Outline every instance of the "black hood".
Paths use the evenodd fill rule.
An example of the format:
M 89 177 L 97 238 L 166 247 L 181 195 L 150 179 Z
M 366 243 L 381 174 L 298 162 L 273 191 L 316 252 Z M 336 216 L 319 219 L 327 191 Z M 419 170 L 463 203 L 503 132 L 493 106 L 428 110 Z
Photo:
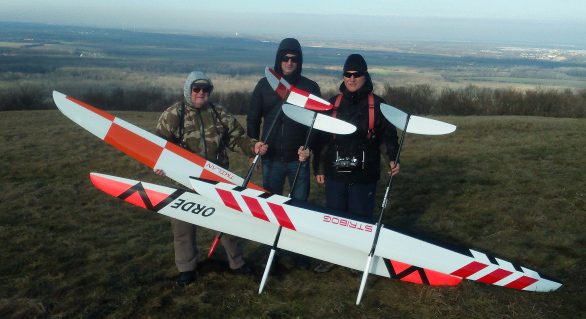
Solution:
M 278 73 L 282 75 L 283 73 L 281 66 L 281 58 L 288 53 L 293 53 L 298 55 L 299 59 L 298 66 L 295 72 L 289 76 L 285 76 L 285 78 L 288 82 L 293 83 L 301 76 L 303 59 L 302 53 L 301 46 L 298 40 L 293 38 L 284 38 L 280 43 L 276 55 L 274 67 L 274 70 Z

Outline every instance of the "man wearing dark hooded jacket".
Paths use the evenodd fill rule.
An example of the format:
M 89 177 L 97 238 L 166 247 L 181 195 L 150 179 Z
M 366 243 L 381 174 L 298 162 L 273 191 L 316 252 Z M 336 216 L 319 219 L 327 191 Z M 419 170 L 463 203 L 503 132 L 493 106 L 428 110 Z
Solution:
M 263 175 L 263 187 L 273 194 L 282 194 L 286 177 L 291 187 L 297 167 L 300 147 L 304 145 L 306 135 L 309 128 L 293 121 L 284 115 L 280 115 L 269 137 L 266 136 L 268 129 L 275 118 L 280 112 L 283 102 L 270 85 L 265 77 L 258 82 L 253 92 L 247 118 L 247 132 L 250 137 L 256 139 L 265 139 L 269 147 L 267 153 L 262 157 Z M 295 38 L 286 38 L 281 41 L 276 54 L 274 70 L 281 75 L 291 84 L 298 88 L 318 96 L 320 95 L 320 89 L 317 83 L 301 75 L 303 59 L 300 43 Z M 306 201 L 309 194 L 309 184 L 310 170 L 308 161 L 303 161 L 294 190 L 291 194 L 291 198 Z M 263 121 L 263 131 L 261 136 L 260 128 Z

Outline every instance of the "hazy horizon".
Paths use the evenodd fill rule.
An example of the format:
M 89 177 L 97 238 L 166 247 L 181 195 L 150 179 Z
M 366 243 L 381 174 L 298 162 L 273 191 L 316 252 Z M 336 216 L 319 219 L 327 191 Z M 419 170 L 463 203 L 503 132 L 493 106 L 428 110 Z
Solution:
M 67 0 L 56 0 L 49 3 L 37 0 L 23 2 L 19 0 L 5 0 L 0 15 L 0 21 L 42 23 L 160 32 L 177 32 L 195 34 L 236 35 L 275 39 L 287 37 L 294 37 L 307 40 L 368 42 L 410 41 L 466 42 L 479 43 L 502 43 L 547 46 L 567 46 L 586 47 L 586 18 L 586 3 L 576 0 L 551 1 L 547 0 L 521 0 L 513 2 L 502 0 L 483 1 L 443 0 L 408 3 L 401 1 L 387 1 L 367 0 L 358 4 L 348 1 L 319 2 L 315 3 L 308 0 L 299 0 L 294 3 L 276 5 L 267 0 L 237 1 L 218 1 L 214 3 L 193 3 L 183 0 L 157 1 L 113 0 L 74 2 Z

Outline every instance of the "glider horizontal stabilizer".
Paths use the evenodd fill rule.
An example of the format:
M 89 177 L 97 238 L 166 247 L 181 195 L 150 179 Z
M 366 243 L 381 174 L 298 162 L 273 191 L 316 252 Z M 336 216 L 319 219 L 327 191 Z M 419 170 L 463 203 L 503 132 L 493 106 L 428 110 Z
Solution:
M 456 126 L 448 123 L 423 117 L 420 116 L 410 115 L 392 106 L 382 103 L 381 102 L 380 107 L 383 116 L 397 128 L 403 130 L 409 117 L 409 120 L 406 132 L 415 134 L 432 135 L 440 135 L 452 133 L 456 130 Z
M 317 130 L 337 134 L 350 134 L 356 131 L 356 126 L 353 125 L 345 121 L 320 113 L 306 109 L 290 104 L 283 104 L 282 109 L 286 116 L 299 123 Z M 313 120 L 315 115 L 315 121 Z
M 247 214 L 215 202 L 192 191 L 187 191 L 129 179 L 96 173 L 90 173 L 90 179 L 97 188 L 110 195 L 142 208 L 148 209 L 166 216 L 218 231 L 271 246 L 279 226 L 260 218 L 253 218 Z M 290 229 L 283 228 L 280 237 L 278 248 L 312 257 L 353 269 L 360 270 L 362 266 L 362 260 L 366 257 L 366 253 L 338 244 L 307 235 Z M 456 285 L 462 280 L 458 277 L 439 273 L 386 258 L 377 257 L 370 272 L 380 276 L 421 284 L 438 285 Z
M 208 181 L 191 177 L 192 186 L 199 194 L 242 213 L 283 227 L 283 230 L 287 229 L 362 252 L 366 258 L 371 250 L 376 225 L 344 217 L 338 212 L 305 203 L 301 204 L 289 198 L 256 190 L 239 187 L 225 183 Z M 373 256 L 390 258 L 412 266 L 419 267 L 439 273 L 509 288 L 533 291 L 550 291 L 558 289 L 561 283 L 543 277 L 534 271 L 471 249 L 456 249 L 416 238 L 388 228 L 380 229 L 378 244 Z
M 241 177 L 209 161 L 153 134 L 104 111 L 56 91 L 52 91 L 54 102 L 62 113 L 76 123 L 94 135 L 140 162 L 152 168 L 162 169 L 168 177 L 185 186 L 190 188 L 189 176 L 197 176 L 211 180 L 227 182 L 240 185 L 243 181 Z M 249 182 L 248 186 L 252 188 L 263 189 Z

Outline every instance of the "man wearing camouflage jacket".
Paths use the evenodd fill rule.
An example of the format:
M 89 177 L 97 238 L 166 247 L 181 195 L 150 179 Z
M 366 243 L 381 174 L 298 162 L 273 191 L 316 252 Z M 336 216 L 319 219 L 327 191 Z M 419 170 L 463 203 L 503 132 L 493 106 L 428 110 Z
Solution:
M 236 119 L 220 106 L 207 101 L 213 89 L 212 81 L 202 72 L 194 71 L 189 74 L 184 85 L 184 101 L 175 103 L 164 111 L 158 121 L 156 133 L 161 137 L 173 142 L 194 153 L 223 167 L 228 168 L 227 149 L 250 156 L 267 153 L 268 145 L 253 139 L 249 138 L 243 128 Z M 197 249 L 196 242 L 196 229 L 195 225 L 172 218 L 171 223 L 174 236 L 175 258 L 176 265 L 180 273 L 176 283 L 180 285 L 186 285 L 195 279 Z M 226 251 L 230 268 L 234 273 L 241 274 L 250 273 L 251 269 L 245 265 L 242 252 L 239 246 L 237 238 L 225 234 L 220 240 Z M 164 171 L 156 169 L 155 174 L 164 175 Z

